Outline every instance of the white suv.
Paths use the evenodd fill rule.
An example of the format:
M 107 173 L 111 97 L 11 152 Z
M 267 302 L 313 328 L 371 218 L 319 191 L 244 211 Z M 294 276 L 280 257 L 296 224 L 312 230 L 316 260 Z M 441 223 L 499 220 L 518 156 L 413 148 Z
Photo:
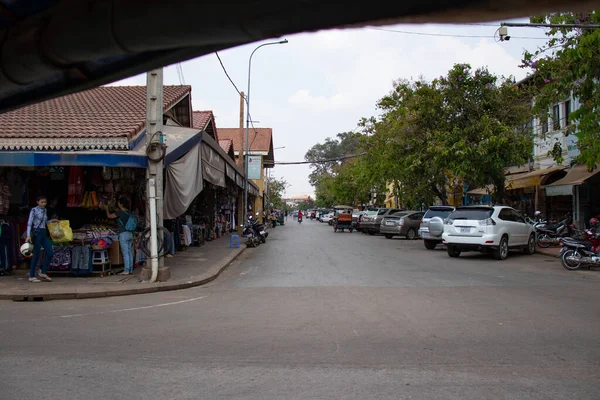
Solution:
M 444 230 L 441 241 L 447 246 L 448 256 L 453 257 L 458 257 L 462 251 L 474 251 L 491 252 L 496 259 L 503 260 L 507 258 L 509 249 L 523 249 L 525 253 L 530 255 L 535 253 L 536 245 L 536 237 L 534 227 L 526 222 L 522 215 L 511 207 L 503 206 L 460 206 L 444 220 Z

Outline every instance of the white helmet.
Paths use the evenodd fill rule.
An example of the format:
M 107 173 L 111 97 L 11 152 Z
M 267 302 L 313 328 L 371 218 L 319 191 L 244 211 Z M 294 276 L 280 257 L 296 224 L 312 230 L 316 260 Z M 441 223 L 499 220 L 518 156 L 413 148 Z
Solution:
M 541 215 L 541 211 L 535 211 L 534 216 L 538 216 Z
M 20 252 L 24 257 L 29 258 L 27 257 L 32 257 L 33 253 L 34 245 L 28 242 L 26 243 L 24 243 L 20 248 Z

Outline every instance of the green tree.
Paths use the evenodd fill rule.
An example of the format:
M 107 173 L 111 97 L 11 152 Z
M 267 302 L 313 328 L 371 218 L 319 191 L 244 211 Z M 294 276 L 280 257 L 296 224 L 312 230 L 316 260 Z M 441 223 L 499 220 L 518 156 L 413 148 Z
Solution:
M 598 82 L 600 75 L 600 29 L 588 29 L 562 27 L 549 29 L 546 33 L 549 37 L 549 41 L 535 52 L 524 52 L 522 67 L 531 68 L 536 84 L 534 113 L 542 118 L 547 118 L 549 109 L 554 103 L 563 101 L 571 95 L 579 101 L 580 107 L 569 116 L 567 134 L 577 135 L 580 154 L 578 161 L 585 163 L 591 170 L 600 160 L 600 112 L 600 89 Z M 554 13 L 533 17 L 529 20 L 533 23 L 566 24 L 600 24 L 600 13 L 593 11 L 585 13 Z M 562 151 L 559 145 L 551 152 L 559 162 Z
M 274 177 L 268 177 L 266 180 L 270 201 L 273 205 L 272 208 L 282 209 L 287 209 L 284 199 L 283 201 L 283 194 L 288 183 L 283 179 L 278 179 Z
M 461 181 L 480 188 L 492 183 L 496 186 L 498 199 L 502 200 L 504 196 L 504 168 L 525 163 L 532 150 L 531 132 L 525 127 L 529 117 L 529 103 L 511 79 L 498 78 L 482 68 L 474 70 L 467 64 L 457 64 L 444 76 L 429 82 L 422 78 L 415 82 L 401 81 L 396 83 L 393 90 L 376 104 L 382 112 L 381 118 L 362 121 L 369 134 L 365 146 L 368 152 L 368 163 L 375 177 L 395 183 L 396 193 L 403 204 L 424 202 L 430 205 L 436 197 L 445 205 L 448 200 L 448 190 Z

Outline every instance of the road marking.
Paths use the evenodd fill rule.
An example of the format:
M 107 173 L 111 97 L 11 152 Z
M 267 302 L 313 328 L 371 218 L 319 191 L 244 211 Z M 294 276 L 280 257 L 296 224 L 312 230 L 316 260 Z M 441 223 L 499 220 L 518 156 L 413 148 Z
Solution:
M 172 302 L 146 306 L 137 307 L 122 309 L 112 310 L 94 313 L 86 314 L 76 314 L 62 315 L 58 318 L 71 318 L 87 316 L 95 315 L 99 315 L 113 313 L 125 312 L 142 310 L 155 308 L 174 305 L 181 304 L 198 300 L 208 297 L 206 296 L 199 297 Z
M 204 296 L 200 297 L 189 299 L 173 302 L 154 305 L 146 306 L 131 308 L 116 310 L 109 311 L 110 313 L 123 312 L 140 310 L 144 309 L 148 309 L 167 306 L 180 304 L 198 300 L 202 299 L 207 297 L 208 296 Z

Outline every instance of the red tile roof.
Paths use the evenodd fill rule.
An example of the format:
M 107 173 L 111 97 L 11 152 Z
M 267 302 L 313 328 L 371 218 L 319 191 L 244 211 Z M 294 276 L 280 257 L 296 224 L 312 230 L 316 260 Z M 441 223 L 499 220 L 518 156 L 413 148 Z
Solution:
M 31 105 L 9 112 L 0 114 L 0 138 L 111 138 L 122 137 L 131 138 L 144 129 L 146 114 L 146 86 L 104 86 L 81 92 L 72 94 Z M 191 92 L 191 86 L 164 86 L 164 109 L 168 110 Z
M 193 111 L 193 127 L 199 129 L 205 129 L 210 120 L 213 116 L 213 112 L 211 111 Z
M 272 144 L 272 128 L 258 128 L 254 129 L 252 127 L 249 131 L 250 152 L 254 151 L 269 152 Z M 242 134 L 245 139 L 246 132 L 245 128 L 218 128 L 218 134 L 220 139 L 232 139 L 235 150 L 238 151 L 243 148 L 244 153 L 245 151 L 245 146 L 242 147 Z
M 220 146 L 225 152 L 229 152 L 230 149 L 233 143 L 231 139 L 219 139 L 218 142 Z

